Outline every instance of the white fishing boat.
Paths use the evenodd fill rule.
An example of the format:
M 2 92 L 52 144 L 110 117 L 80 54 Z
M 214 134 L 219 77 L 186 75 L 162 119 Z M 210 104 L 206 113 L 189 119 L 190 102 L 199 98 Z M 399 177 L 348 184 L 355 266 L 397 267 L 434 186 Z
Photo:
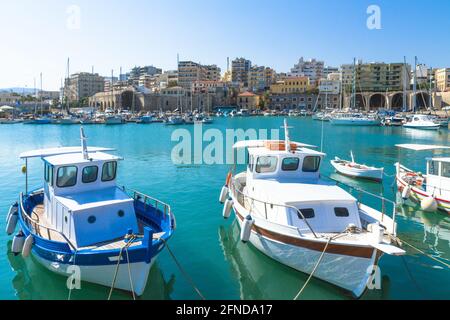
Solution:
M 427 115 L 419 114 L 415 114 L 405 123 L 403 125 L 404 128 L 420 129 L 425 130 L 438 130 L 440 127 L 440 123 L 435 121 L 431 116 Z
M 392 217 L 385 213 L 385 206 L 379 211 L 360 202 L 354 197 L 336 184 L 323 180 L 320 174 L 320 166 L 326 154 L 312 150 L 310 145 L 290 141 L 286 122 L 285 121 L 286 141 L 258 140 L 242 141 L 235 144 L 234 150 L 247 149 L 249 156 L 249 164 L 246 171 L 240 173 L 230 172 L 220 196 L 220 201 L 224 202 L 223 217 L 228 218 L 233 208 L 241 230 L 241 241 L 249 242 L 266 255 L 283 264 L 333 284 L 350 292 L 355 297 L 360 297 L 364 292 L 371 275 L 381 256 L 385 253 L 393 255 L 402 255 L 406 252 L 393 244 L 392 240 L 396 233 L 395 212 L 395 204 L 386 199 L 381 198 L 384 203 L 389 203 L 393 206 Z
M 403 200 L 410 199 L 416 202 L 420 203 L 422 210 L 427 211 L 432 211 L 441 210 L 450 213 L 450 157 L 434 157 L 426 159 L 426 175 L 420 172 L 414 171 L 406 167 L 400 163 L 396 163 L 396 179 L 398 190 L 401 193 Z M 450 147 L 433 145 L 409 144 L 399 144 L 398 148 L 410 150 L 418 152 L 421 151 L 429 151 L 443 149 L 450 149 Z
M 80 119 L 79 119 L 75 117 L 62 117 L 64 118 L 56 119 L 54 121 L 55 124 L 66 125 L 70 125 L 79 124 L 81 123 Z
M 118 115 L 106 115 L 105 117 L 104 124 L 109 125 L 119 125 L 124 123 L 122 116 Z
M 136 191 L 129 191 L 116 185 L 118 163 L 122 158 L 105 152 L 114 150 L 107 148 L 87 147 L 83 129 L 81 128 L 82 146 L 36 150 L 23 153 L 19 157 L 25 160 L 25 193 L 21 193 L 18 202 L 12 205 L 8 213 L 6 233 L 10 236 L 18 226 L 20 230 L 13 239 L 11 251 L 16 255 L 22 254 L 25 259 L 31 255 L 41 264 L 53 272 L 69 277 L 78 269 L 81 280 L 109 287 L 111 293 L 115 288 L 132 292 L 137 295 L 142 295 L 146 286 L 150 270 L 156 258 L 172 235 L 175 228 L 175 220 L 169 205 Z M 44 166 L 42 189 L 28 191 L 28 161 L 33 158 L 42 158 Z
M 170 116 L 167 120 L 165 124 L 168 125 L 182 125 L 186 122 L 185 121 L 182 116 L 178 116 L 174 115 L 176 116 Z
M 351 152 L 351 161 L 341 159 L 336 156 L 335 160 L 331 160 L 331 164 L 335 169 L 339 173 L 350 177 L 368 179 L 378 181 L 382 181 L 384 173 L 384 168 L 378 168 L 361 164 L 356 163 L 354 157 L 353 152 Z

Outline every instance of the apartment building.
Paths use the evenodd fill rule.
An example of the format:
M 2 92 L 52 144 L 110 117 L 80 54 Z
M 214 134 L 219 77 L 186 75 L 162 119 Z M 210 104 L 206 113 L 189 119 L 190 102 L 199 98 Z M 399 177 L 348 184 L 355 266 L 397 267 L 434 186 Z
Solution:
M 251 66 L 248 76 L 248 85 L 249 89 L 255 92 L 263 91 L 269 88 L 275 82 L 276 76 L 276 72 L 272 69 L 268 67 L 260 66 Z
M 317 86 L 319 81 L 324 75 L 324 61 L 319 61 L 315 59 L 306 60 L 301 56 L 298 63 L 294 65 L 291 71 L 288 75 L 290 77 L 308 77 L 310 82 L 310 86 Z
M 435 76 L 436 86 L 437 90 L 441 92 L 446 92 L 450 91 L 450 68 L 440 68 L 442 69 L 437 69 L 435 72 Z
M 241 57 L 242 58 L 236 58 L 236 59 L 232 61 L 232 81 L 236 83 L 242 83 L 244 87 L 248 87 L 249 85 L 249 79 L 248 79 L 250 68 L 251 70 L 251 61 Z
M 180 61 L 178 65 L 178 85 L 185 89 L 189 90 L 192 88 L 192 84 L 197 81 L 216 81 L 220 80 L 221 73 L 221 69 L 216 65 L 203 65 L 190 61 Z
M 283 94 L 304 93 L 309 89 L 310 85 L 310 79 L 305 76 L 300 77 L 290 77 L 283 79 L 285 80 L 278 81 L 270 86 L 270 92 L 273 94 Z
M 90 97 L 99 92 L 103 92 L 105 84 L 103 77 L 98 74 L 83 72 L 73 74 L 65 80 L 65 86 L 64 90 L 65 96 L 71 101 L 79 101 L 84 98 Z

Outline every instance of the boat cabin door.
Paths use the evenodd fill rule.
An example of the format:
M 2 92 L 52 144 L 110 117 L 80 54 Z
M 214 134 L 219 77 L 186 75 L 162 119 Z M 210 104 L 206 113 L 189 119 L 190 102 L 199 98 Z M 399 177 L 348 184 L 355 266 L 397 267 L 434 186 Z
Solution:
M 435 159 L 429 159 L 427 162 L 426 190 L 426 191 L 436 196 L 443 196 L 447 197 L 450 196 L 450 162 L 444 161 L 439 161 Z
M 47 219 L 51 220 L 51 210 L 54 194 L 54 180 L 55 182 L 54 167 L 47 162 L 43 162 L 45 163 L 44 168 L 44 208 Z

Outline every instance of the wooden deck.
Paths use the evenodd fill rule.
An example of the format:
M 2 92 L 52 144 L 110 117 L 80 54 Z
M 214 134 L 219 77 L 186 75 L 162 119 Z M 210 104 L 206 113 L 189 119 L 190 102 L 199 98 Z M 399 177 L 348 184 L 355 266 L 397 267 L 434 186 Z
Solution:
M 55 229 L 55 227 L 48 220 L 45 215 L 44 205 L 40 204 L 35 207 L 32 214 L 32 219 L 43 227 L 37 227 L 37 234 L 43 238 L 49 240 L 67 243 L 63 236 L 57 232 L 50 230 L 46 228 Z M 114 250 L 119 249 L 123 247 L 128 243 L 122 238 L 114 240 L 97 244 L 87 247 L 77 247 L 78 250 L 92 250 L 99 251 Z M 142 239 L 139 238 L 133 242 L 130 246 L 130 248 L 142 245 Z M 153 239 L 159 239 L 166 233 L 162 232 L 163 233 L 156 233 L 153 235 Z M 141 224 L 140 227 L 144 227 Z

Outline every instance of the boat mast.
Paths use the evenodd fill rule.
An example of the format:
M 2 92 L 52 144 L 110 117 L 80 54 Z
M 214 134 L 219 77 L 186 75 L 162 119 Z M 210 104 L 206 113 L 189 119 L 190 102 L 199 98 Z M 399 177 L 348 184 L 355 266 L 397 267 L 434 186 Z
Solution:
M 406 98 L 407 100 L 407 92 L 406 94 L 407 86 L 407 69 L 406 58 L 404 55 L 404 59 L 403 76 L 403 94 L 402 105 L 403 103 L 402 110 L 403 112 L 407 111 L 406 109 L 407 107 L 406 102 L 407 104 Z
M 287 121 L 287 119 L 284 119 L 284 125 L 285 135 L 285 139 L 286 151 L 291 152 L 290 138 L 289 133 L 289 129 Z
M 70 81 L 70 58 L 68 58 L 67 61 L 67 84 L 69 87 Z M 68 94 L 66 101 L 66 111 L 69 115 L 70 111 L 70 105 L 69 96 Z
M 40 101 L 41 117 L 43 114 L 43 103 L 42 96 L 43 98 L 42 89 L 43 88 L 42 81 L 42 71 L 40 74 Z
M 83 157 L 85 160 L 89 160 L 88 152 L 87 147 L 86 139 L 87 141 L 87 139 L 84 132 L 84 128 L 82 127 L 80 127 L 80 131 L 81 143 Z
M 415 56 L 414 73 L 413 93 L 413 113 L 417 112 L 416 111 L 417 99 L 416 95 L 417 87 L 417 56 Z
M 351 109 L 357 108 L 356 107 L 356 58 L 354 58 L 353 69 L 353 79 L 352 92 L 352 96 Z
M 35 116 L 37 113 L 37 100 L 38 96 L 37 95 L 36 82 L 36 78 L 34 78 L 34 94 L 36 101 L 35 99 L 34 114 Z
M 433 106 L 432 101 L 433 103 L 432 98 L 432 93 L 433 95 L 432 88 L 432 67 L 430 67 L 429 70 L 430 70 L 430 74 L 428 75 L 428 70 L 427 71 L 427 76 L 430 76 L 429 77 L 429 107 L 430 109 L 434 109 Z

